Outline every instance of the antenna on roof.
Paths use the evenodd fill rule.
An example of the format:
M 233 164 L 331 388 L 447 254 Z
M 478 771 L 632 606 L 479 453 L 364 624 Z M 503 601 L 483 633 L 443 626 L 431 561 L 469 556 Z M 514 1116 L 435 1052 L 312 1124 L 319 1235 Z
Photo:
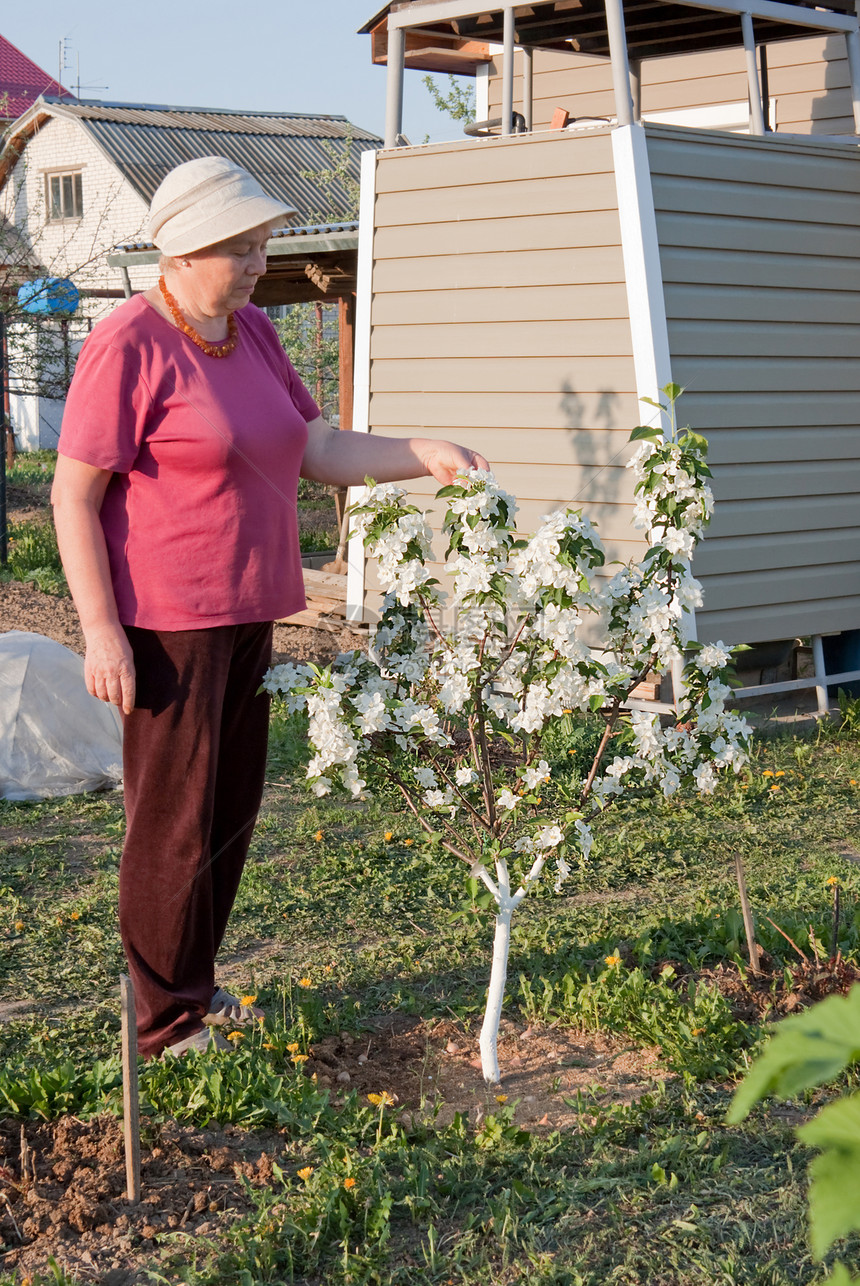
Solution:
M 80 92 L 82 87 L 80 78 L 80 54 L 76 50 L 76 96 L 79 100 L 81 96 Z M 88 84 L 83 87 L 89 90 L 93 89 L 98 90 L 105 90 L 110 87 L 106 85 L 100 86 L 101 85 Z
M 71 69 L 71 65 L 68 60 L 69 48 L 68 48 L 71 37 L 67 35 L 60 39 L 59 44 L 58 69 L 58 74 L 57 81 L 58 85 L 62 85 L 63 78 L 63 74 L 66 69 Z

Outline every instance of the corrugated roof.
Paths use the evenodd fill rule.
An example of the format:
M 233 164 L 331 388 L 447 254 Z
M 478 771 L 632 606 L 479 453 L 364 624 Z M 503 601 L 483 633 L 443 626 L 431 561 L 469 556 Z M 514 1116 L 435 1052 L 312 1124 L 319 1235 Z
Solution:
M 77 120 L 147 203 L 165 175 L 178 164 L 205 155 L 223 155 L 250 170 L 271 195 L 292 205 L 306 218 L 334 206 L 333 214 L 349 213 L 347 193 L 326 195 L 308 174 L 329 169 L 348 153 L 347 172 L 352 179 L 359 180 L 361 152 L 381 146 L 381 138 L 350 123 L 345 117 L 296 113 L 242 112 L 217 109 L 79 101 L 72 103 L 45 98 L 50 112 Z

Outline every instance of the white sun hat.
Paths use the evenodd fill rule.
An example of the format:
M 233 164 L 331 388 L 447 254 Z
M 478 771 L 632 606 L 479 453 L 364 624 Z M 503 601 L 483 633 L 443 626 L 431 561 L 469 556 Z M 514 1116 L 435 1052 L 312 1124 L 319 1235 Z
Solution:
M 240 166 L 224 157 L 210 156 L 193 159 L 178 166 L 165 177 L 152 198 L 149 222 L 149 234 L 155 245 L 168 256 L 186 254 L 217 243 L 268 222 L 281 224 L 297 212 L 293 207 L 268 195 L 256 179 Z

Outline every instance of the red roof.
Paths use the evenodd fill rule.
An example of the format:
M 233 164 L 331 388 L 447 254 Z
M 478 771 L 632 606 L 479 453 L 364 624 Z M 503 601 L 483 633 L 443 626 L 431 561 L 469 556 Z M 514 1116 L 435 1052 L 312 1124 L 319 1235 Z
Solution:
M 69 92 L 0 34 L 0 101 L 8 97 L 8 106 L 5 101 L 0 102 L 0 118 L 16 119 L 28 109 L 39 95 L 44 94 L 73 97 Z

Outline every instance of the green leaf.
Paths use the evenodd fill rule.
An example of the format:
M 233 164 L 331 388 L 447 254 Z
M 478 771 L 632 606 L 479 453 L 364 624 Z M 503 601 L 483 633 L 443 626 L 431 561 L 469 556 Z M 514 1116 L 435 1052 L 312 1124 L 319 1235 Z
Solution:
M 454 496 L 461 497 L 466 494 L 464 487 L 454 484 L 450 484 L 443 487 L 436 492 L 436 499 L 445 498 Z
M 828 1148 L 857 1150 L 860 1155 L 860 1093 L 834 1102 L 824 1107 L 815 1118 L 798 1129 L 797 1134 L 804 1143 L 823 1150 Z
M 629 441 L 634 442 L 639 440 L 646 439 L 659 442 L 663 440 L 663 436 L 659 429 L 652 426 L 643 425 L 639 425 L 631 431 Z M 648 399 L 641 399 L 647 401 Z
M 769 1094 L 790 1098 L 806 1089 L 831 1081 L 850 1064 L 860 1059 L 860 986 L 854 986 L 846 996 L 830 996 L 804 1013 L 784 1019 L 776 1028 L 772 1039 L 736 1091 L 726 1119 L 731 1125 L 742 1121 L 755 1103 Z
M 676 401 L 682 394 L 684 390 L 683 387 L 676 383 L 671 382 L 666 384 L 661 390 L 671 402 Z
M 810 1238 L 813 1254 L 818 1259 L 822 1258 L 834 1241 L 860 1229 L 860 1203 L 857 1195 L 860 1190 L 860 1148 L 841 1149 L 832 1148 L 815 1158 L 809 1167 L 810 1183 L 809 1206 Z
M 834 1267 L 832 1274 L 826 1281 L 825 1286 L 860 1286 L 860 1279 L 853 1277 L 842 1263 L 836 1263 Z

